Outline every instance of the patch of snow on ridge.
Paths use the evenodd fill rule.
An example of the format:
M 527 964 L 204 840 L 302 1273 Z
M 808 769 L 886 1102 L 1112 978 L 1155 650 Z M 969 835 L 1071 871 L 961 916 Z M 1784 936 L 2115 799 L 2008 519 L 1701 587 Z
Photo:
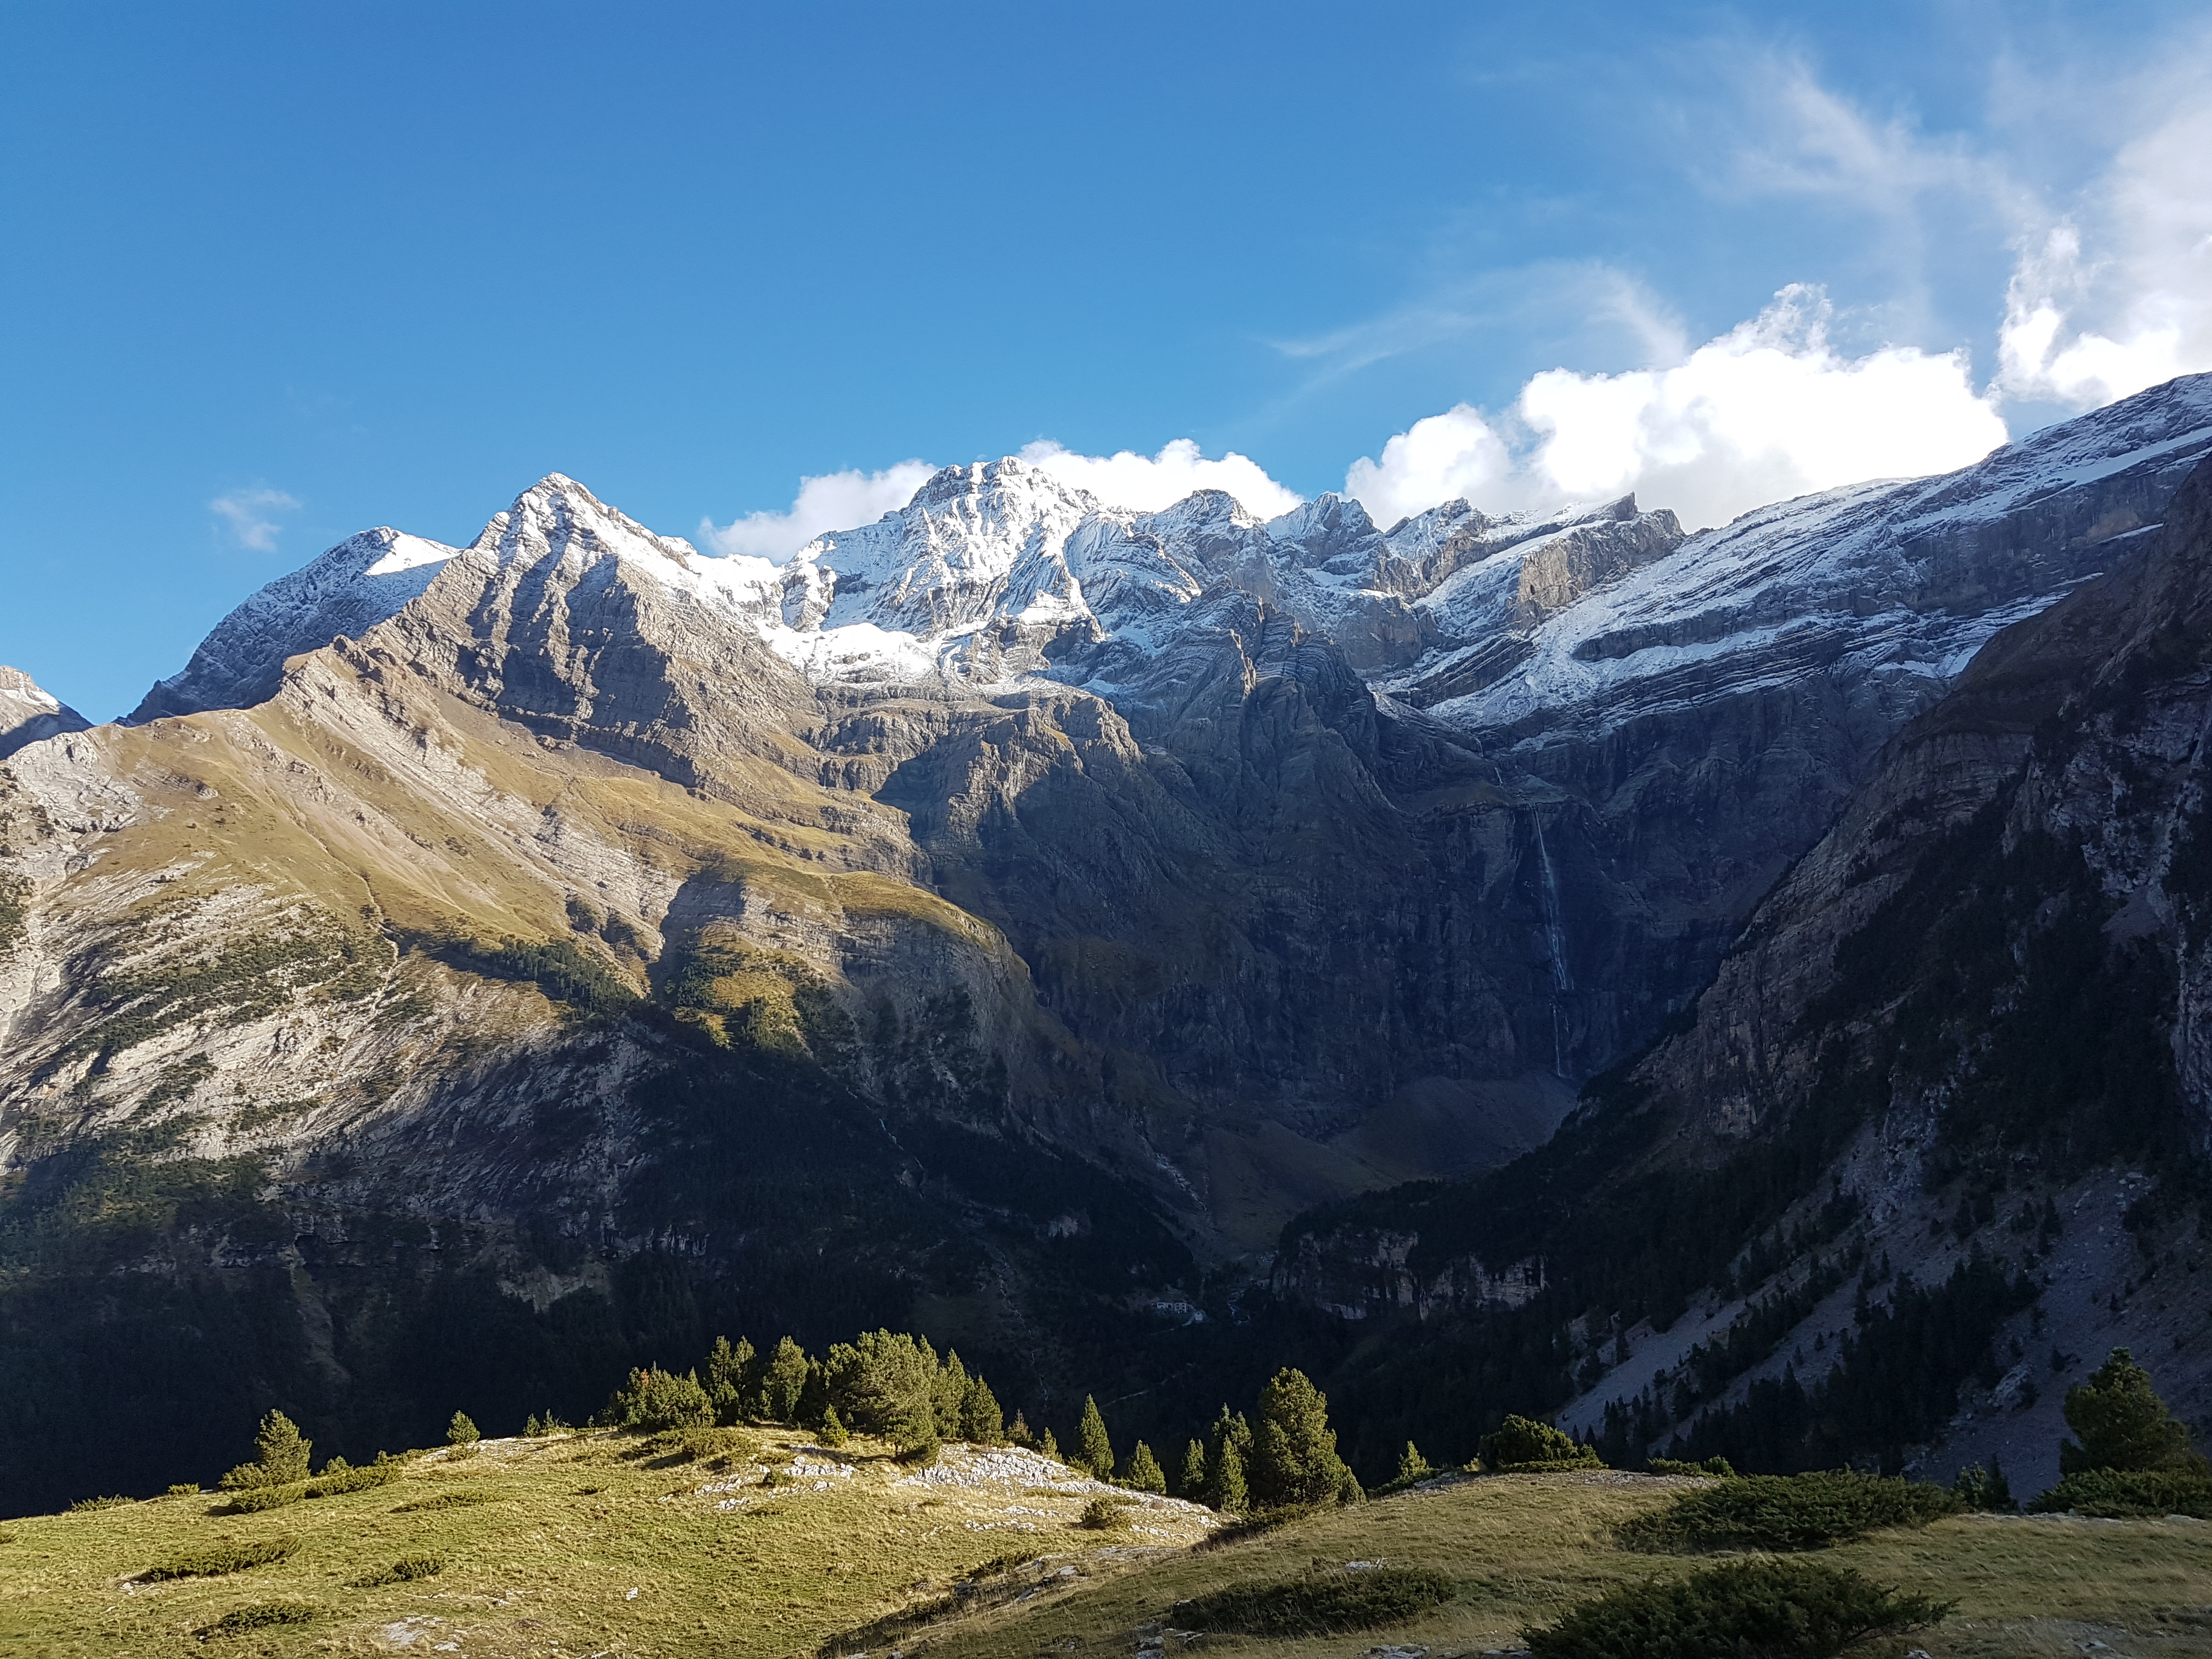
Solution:
M 1996 631 L 2052 605 L 2084 578 L 2025 550 L 1978 541 L 1974 532 L 2063 493 L 2136 469 L 2184 468 L 2212 447 L 2212 374 L 2187 377 L 2008 446 L 1959 472 L 1922 480 L 1859 483 L 1759 508 L 1717 530 L 1706 531 L 1546 619 L 1530 634 L 1528 658 L 1497 683 L 1431 707 L 1432 714 L 1466 727 L 1514 726 L 1579 705 L 1597 709 L 1601 727 L 1713 694 L 1719 672 L 1733 690 L 1784 682 L 1814 659 L 1851 656 L 1866 667 L 1935 681 L 1954 677 Z M 2127 546 L 2132 522 L 2096 530 L 2094 544 Z M 1449 582 L 1423 604 L 1454 603 Z M 1459 579 L 1472 586 L 1483 580 L 1478 565 Z
M 274 693 L 287 658 L 328 645 L 339 635 L 355 636 L 392 617 L 424 592 L 457 549 L 382 526 L 351 536 L 303 567 L 266 585 L 228 613 L 204 639 L 182 672 L 153 686 L 128 723 L 216 708 L 253 706 Z
M 2178 467 L 2212 444 L 2212 375 L 2181 379 L 2024 440 L 1948 477 L 1849 486 L 1765 507 L 1686 540 L 1670 512 L 1639 509 L 1634 496 L 1494 517 L 1454 501 L 1379 529 L 1358 501 L 1328 494 L 1265 520 L 1220 490 L 1200 490 L 1156 513 L 1121 508 L 1019 457 L 942 469 L 875 523 L 817 536 L 782 562 L 739 553 L 717 556 L 648 530 L 556 472 L 528 489 L 463 552 L 388 529 L 364 532 L 258 592 L 218 624 L 181 674 L 156 686 L 134 718 L 255 703 L 273 692 L 285 659 L 375 625 L 419 596 L 456 556 L 515 569 L 550 560 L 578 574 L 603 558 L 619 559 L 672 591 L 744 619 L 774 653 L 816 683 L 952 680 L 998 687 L 1042 676 L 1110 694 L 1193 625 L 1201 596 L 1236 590 L 1328 636 L 1377 691 L 1464 729 L 1517 725 L 1585 704 L 1600 722 L 1839 661 L 1887 681 L 1948 679 L 1995 629 L 2052 601 L 2082 575 L 2079 537 L 2067 562 L 1980 544 L 1974 529 L 2131 468 Z M 2115 524 L 2087 536 L 2097 545 L 2138 526 Z

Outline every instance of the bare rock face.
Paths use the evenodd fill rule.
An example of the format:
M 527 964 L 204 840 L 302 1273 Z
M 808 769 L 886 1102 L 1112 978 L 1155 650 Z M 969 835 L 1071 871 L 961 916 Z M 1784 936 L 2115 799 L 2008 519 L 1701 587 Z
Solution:
M 25 673 L 0 664 L 0 759 L 4 759 L 24 746 L 63 733 L 86 730 L 90 723 L 72 708 L 48 695 Z

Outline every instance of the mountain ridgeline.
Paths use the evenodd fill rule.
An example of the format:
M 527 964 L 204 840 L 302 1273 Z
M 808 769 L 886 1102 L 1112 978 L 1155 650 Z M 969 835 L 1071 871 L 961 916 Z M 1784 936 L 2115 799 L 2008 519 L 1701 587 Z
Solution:
M 124 723 L 89 727 L 17 676 L 0 800 L 0 1369 L 17 1409 L 0 1428 L 0 1489 L 21 1509 L 211 1473 L 273 1405 L 349 1455 L 429 1440 L 457 1407 L 496 1431 L 544 1407 L 580 1417 L 633 1365 L 672 1364 L 722 1331 L 919 1329 L 988 1369 L 1007 1406 L 1066 1437 L 1088 1390 L 1152 1444 L 1178 1444 L 1286 1363 L 1325 1382 L 1355 1469 L 1380 1480 L 1407 1437 L 1460 1458 L 1509 1410 L 1559 1412 L 1625 1459 L 1690 1445 L 1770 1468 L 2048 1443 L 2061 1358 L 2103 1353 L 2102 1323 L 2184 1318 L 2202 1133 L 2203 668 L 2197 634 L 2212 377 L 2186 378 L 2040 434 L 1947 477 L 1832 490 L 1694 534 L 1631 498 L 1497 520 L 1456 501 L 1384 530 L 1333 495 L 1263 523 L 1215 493 L 1150 514 L 1110 507 L 1016 459 L 941 471 L 902 511 L 772 562 L 706 556 L 549 476 L 463 548 L 370 530 L 249 599 Z M 2185 1411 L 2212 1364 L 2178 1346 Z

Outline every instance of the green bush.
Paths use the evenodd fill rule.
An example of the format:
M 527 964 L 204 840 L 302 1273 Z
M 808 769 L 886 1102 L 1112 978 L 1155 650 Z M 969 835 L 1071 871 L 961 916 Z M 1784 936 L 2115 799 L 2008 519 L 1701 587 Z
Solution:
M 69 1506 L 69 1513 L 86 1512 L 129 1505 L 137 1501 L 125 1496 L 116 1495 L 89 1498 L 74 1501 Z
M 1119 1530 L 1129 1525 L 1127 1512 L 1135 1501 L 1127 1498 L 1101 1493 L 1090 1498 L 1083 1511 L 1080 1524 L 1093 1530 Z
M 2028 1504 L 2031 1513 L 2074 1512 L 2100 1518 L 2158 1516 L 2177 1514 L 2212 1520 L 2212 1478 L 2190 1469 L 2171 1470 L 2098 1470 L 2069 1475 Z
M 1792 1561 L 1750 1561 L 1708 1569 L 1676 1581 L 1622 1586 L 1573 1609 L 1554 1626 L 1523 1632 L 1534 1659 L 1713 1659 L 1713 1656 L 1742 1656 L 1744 1659 L 1828 1659 L 1859 1640 L 1938 1622 L 1953 1607 L 1881 1587 L 1853 1571 Z
M 1169 1614 L 1173 1623 L 1200 1631 L 1271 1636 L 1341 1633 L 1364 1630 L 1406 1620 L 1450 1600 L 1458 1593 L 1455 1582 L 1443 1574 L 1422 1569 L 1376 1568 L 1237 1586 L 1176 1604 Z
M 322 1498 L 380 1487 L 399 1480 L 406 1472 L 404 1462 L 381 1452 L 371 1465 L 356 1467 L 347 1465 L 343 1459 L 334 1457 L 305 1489 L 306 1497 Z
M 1507 1415 L 1498 1430 L 1481 1439 L 1479 1455 L 1483 1468 L 1489 1473 L 1529 1472 L 1604 1467 L 1595 1449 L 1577 1443 L 1569 1434 L 1548 1424 L 1515 1414 Z
M 172 1497 L 198 1497 L 203 1489 L 196 1483 L 185 1482 L 172 1484 L 167 1489 L 167 1495 Z
M 1649 1459 L 1646 1465 L 1647 1472 L 1655 1475 L 1701 1478 L 1734 1478 L 1735 1472 L 1727 1458 L 1717 1455 L 1698 1462 L 1661 1457 Z
M 233 1491 L 227 1502 L 210 1512 L 222 1514 L 236 1514 L 261 1512 L 299 1502 L 308 1494 L 306 1487 L 296 1485 L 282 1486 L 263 1486 Z
M 712 1425 L 715 1416 L 712 1402 L 693 1372 L 682 1375 L 655 1370 L 632 1370 L 626 1382 L 615 1392 L 595 1420 L 605 1426 L 653 1431 Z
M 368 1573 L 351 1582 L 352 1589 L 371 1589 L 398 1583 L 414 1582 L 436 1576 L 442 1571 L 446 1564 L 442 1558 L 423 1555 L 400 1559 L 389 1567 Z
M 1751 1476 L 1718 1480 L 1709 1487 L 1684 1493 L 1668 1506 L 1622 1522 L 1616 1534 L 1626 1547 L 1657 1551 L 1687 1551 L 1721 1547 L 1792 1550 L 1822 1547 L 1887 1527 L 1921 1526 L 1961 1508 L 1953 1492 L 1931 1484 L 1836 1471 L 1786 1476 Z
M 317 1617 L 319 1610 L 311 1605 L 299 1602 L 268 1602 L 240 1607 L 201 1629 L 202 1639 L 223 1638 L 264 1628 L 306 1625 Z
M 708 1426 L 665 1430 L 650 1436 L 642 1444 L 622 1455 L 628 1458 L 649 1460 L 653 1467 L 668 1467 L 696 1462 L 711 1462 L 720 1465 L 752 1454 L 757 1443 L 744 1431 L 731 1427 Z
M 282 1539 L 240 1543 L 225 1542 L 209 1546 L 171 1559 L 137 1575 L 136 1583 L 152 1583 L 191 1577 L 210 1577 L 222 1576 L 284 1560 L 299 1548 L 297 1539 Z
M 2001 1465 L 1993 1459 L 1989 1468 L 1978 1464 L 1960 1470 L 1954 1480 L 1952 1491 L 1963 1508 L 1971 1511 L 2013 1513 L 2018 1507 Z

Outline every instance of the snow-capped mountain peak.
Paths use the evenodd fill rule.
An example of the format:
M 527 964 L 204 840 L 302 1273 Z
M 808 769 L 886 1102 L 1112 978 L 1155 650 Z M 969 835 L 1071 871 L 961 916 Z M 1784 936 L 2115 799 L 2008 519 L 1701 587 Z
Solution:
M 39 686 L 30 677 L 9 666 L 0 665 L 0 760 L 27 744 L 51 737 L 87 729 L 91 722 Z

